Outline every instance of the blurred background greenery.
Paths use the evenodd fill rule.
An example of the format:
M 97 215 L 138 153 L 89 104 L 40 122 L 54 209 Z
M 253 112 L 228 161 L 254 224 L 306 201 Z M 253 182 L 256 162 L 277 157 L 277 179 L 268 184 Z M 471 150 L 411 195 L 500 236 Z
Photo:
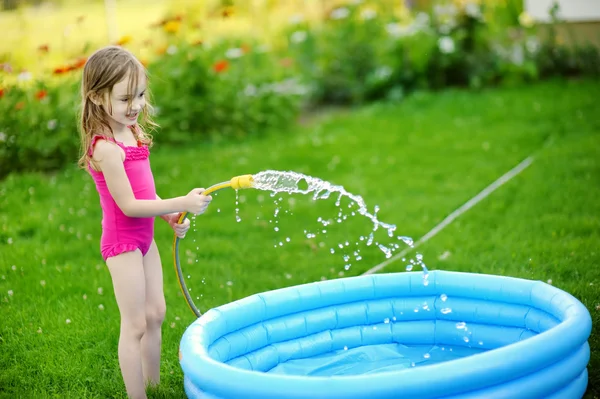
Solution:
M 160 143 L 180 144 L 191 140 L 219 140 L 263 133 L 267 129 L 288 127 L 301 113 L 332 105 L 354 105 L 383 100 L 398 101 L 417 90 L 436 90 L 454 86 L 476 89 L 499 85 L 515 85 L 551 77 L 596 76 L 600 73 L 599 51 L 586 36 L 578 39 L 559 19 L 559 7 L 549 8 L 550 22 L 538 23 L 525 11 L 521 0 L 496 0 L 400 1 L 396 0 L 348 1 L 203 0 L 47 1 L 4 0 L 0 18 L 3 34 L 0 53 L 0 177 L 21 170 L 54 170 L 74 161 L 77 153 L 75 134 L 80 72 L 88 55 L 102 45 L 117 44 L 132 50 L 151 72 L 159 124 L 172 128 L 168 135 L 157 135 Z

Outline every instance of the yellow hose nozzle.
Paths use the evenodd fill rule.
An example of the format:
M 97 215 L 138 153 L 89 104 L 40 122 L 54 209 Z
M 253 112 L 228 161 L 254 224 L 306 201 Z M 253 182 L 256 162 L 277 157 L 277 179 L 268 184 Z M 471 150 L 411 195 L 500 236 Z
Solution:
M 231 188 L 236 189 L 234 190 L 241 189 L 249 188 L 253 187 L 253 176 L 249 174 L 248 175 L 244 175 L 238 176 L 235 177 L 230 180 Z

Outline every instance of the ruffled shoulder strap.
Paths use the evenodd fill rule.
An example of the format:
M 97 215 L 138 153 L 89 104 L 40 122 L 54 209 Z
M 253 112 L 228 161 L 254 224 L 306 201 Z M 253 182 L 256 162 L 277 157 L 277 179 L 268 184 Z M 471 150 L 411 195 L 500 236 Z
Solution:
M 88 154 L 91 157 L 93 153 L 94 148 L 98 140 L 106 140 L 114 143 L 120 146 L 118 142 L 113 138 L 107 136 L 99 135 L 94 135 L 92 138 L 91 142 L 89 147 Z

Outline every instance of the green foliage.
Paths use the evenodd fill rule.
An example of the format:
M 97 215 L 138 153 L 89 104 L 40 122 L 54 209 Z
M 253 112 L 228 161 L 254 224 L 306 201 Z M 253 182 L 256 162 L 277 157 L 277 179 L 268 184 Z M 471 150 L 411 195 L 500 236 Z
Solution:
M 4 177 L 7 173 L 28 170 L 54 170 L 62 167 L 67 164 L 77 162 L 78 140 L 77 132 L 78 86 L 72 79 L 62 79 L 57 81 L 47 82 L 36 82 L 26 87 L 14 86 L 6 90 L 0 100 L 0 111 L 2 118 L 0 125 L 0 177 Z
M 297 115 L 305 88 L 284 69 L 276 69 L 278 57 L 247 44 L 236 47 L 231 43 L 222 43 L 209 50 L 200 45 L 193 45 L 183 42 L 175 42 L 167 48 L 165 53 L 148 65 L 152 81 L 153 102 L 157 109 L 156 120 L 168 134 L 157 133 L 156 137 L 161 143 L 186 144 L 193 140 L 202 140 L 245 137 L 250 134 L 261 134 L 264 130 L 288 126 Z M 0 111 L 3 116 L 0 122 L 0 178 L 11 172 L 30 170 L 52 170 L 77 161 L 79 148 L 78 134 L 79 84 L 77 75 L 60 76 L 46 82 L 13 86 L 3 91 L 0 97 Z

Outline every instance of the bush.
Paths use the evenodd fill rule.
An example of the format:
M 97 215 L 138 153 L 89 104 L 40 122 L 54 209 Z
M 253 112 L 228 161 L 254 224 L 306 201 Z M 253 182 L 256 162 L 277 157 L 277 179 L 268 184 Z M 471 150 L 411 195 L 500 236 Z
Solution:
M 164 56 L 149 65 L 149 70 L 153 78 L 152 87 L 158 111 L 157 120 L 163 127 L 168 128 L 169 134 L 160 139 L 165 142 L 180 143 L 198 139 L 240 138 L 250 134 L 257 134 L 269 128 L 283 127 L 296 117 L 305 90 L 285 69 L 277 65 L 277 57 L 254 43 L 221 43 L 213 48 L 207 49 L 201 45 L 192 46 L 183 42 L 178 45 L 171 45 Z
M 79 106 L 77 92 L 78 86 L 71 78 L 58 81 L 54 81 L 52 85 L 41 82 L 36 82 L 26 88 L 15 86 L 5 89 L 0 96 L 0 111 L 2 115 L 2 121 L 0 125 L 0 178 L 11 172 L 30 170 L 50 170 L 57 169 L 68 163 L 76 163 L 78 147 L 76 111 Z

